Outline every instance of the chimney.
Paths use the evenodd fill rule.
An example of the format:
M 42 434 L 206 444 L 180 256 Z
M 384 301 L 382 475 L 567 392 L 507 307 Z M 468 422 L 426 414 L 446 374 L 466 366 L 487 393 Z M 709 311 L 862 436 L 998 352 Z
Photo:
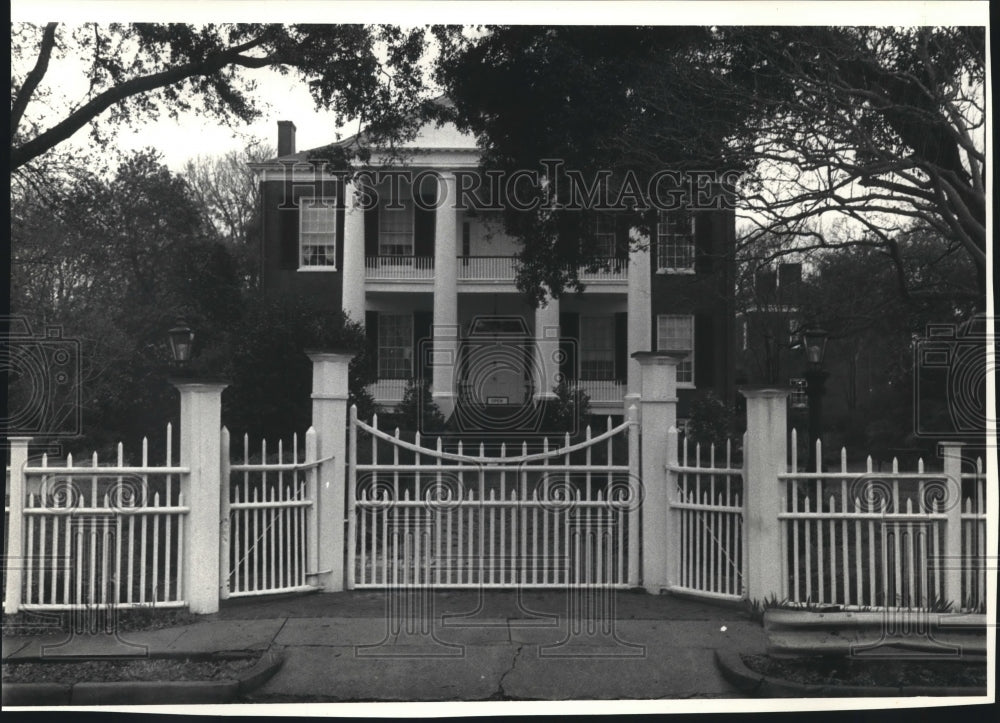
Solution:
M 277 152 L 279 157 L 291 155 L 296 152 L 295 136 L 296 132 L 296 127 L 292 121 L 282 120 L 278 122 L 278 139 Z
M 802 263 L 781 263 L 778 269 L 778 286 L 785 302 L 794 302 L 802 281 Z

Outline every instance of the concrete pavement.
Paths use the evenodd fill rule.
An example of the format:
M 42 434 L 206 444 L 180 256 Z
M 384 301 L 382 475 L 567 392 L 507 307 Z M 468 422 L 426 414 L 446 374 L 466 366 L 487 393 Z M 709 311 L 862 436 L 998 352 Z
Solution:
M 88 654 L 171 655 L 270 649 L 284 654 L 284 664 L 272 678 L 249 695 L 247 702 L 430 701 L 711 698 L 742 697 L 719 673 L 713 655 L 715 649 L 762 653 L 765 646 L 764 631 L 738 608 L 643 593 L 595 591 L 417 591 L 401 590 L 300 595 L 225 601 L 221 611 L 189 626 L 113 635 L 56 635 L 4 638 L 3 653 L 5 662 Z

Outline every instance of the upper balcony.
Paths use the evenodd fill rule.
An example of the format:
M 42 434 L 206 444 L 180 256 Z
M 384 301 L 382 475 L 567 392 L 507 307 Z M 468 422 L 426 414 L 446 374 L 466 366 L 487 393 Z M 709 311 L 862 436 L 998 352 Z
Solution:
M 385 256 L 370 256 L 365 259 L 365 280 L 378 285 L 386 284 L 390 286 L 432 283 L 434 278 L 434 258 L 430 256 L 389 255 Z M 495 291 L 497 286 L 513 286 L 516 273 L 517 258 L 510 256 L 458 256 L 457 261 L 457 283 L 471 291 L 479 287 L 486 287 Z M 622 291 L 628 280 L 627 259 L 611 257 L 599 260 L 600 269 L 592 271 L 580 269 L 579 278 L 594 290 L 604 287 L 617 287 L 615 291 Z

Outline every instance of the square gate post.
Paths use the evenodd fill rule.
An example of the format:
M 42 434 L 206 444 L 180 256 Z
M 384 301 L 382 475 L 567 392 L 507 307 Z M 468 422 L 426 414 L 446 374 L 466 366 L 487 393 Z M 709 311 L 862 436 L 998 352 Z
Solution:
M 345 589 L 345 551 L 346 467 L 347 459 L 346 450 L 348 383 L 348 368 L 354 353 L 340 351 L 310 351 L 306 353 L 313 362 L 312 395 L 312 425 L 316 432 L 319 458 L 326 460 L 321 464 L 316 498 L 312 503 L 317 506 L 317 528 L 309 534 L 316 535 L 318 551 L 318 569 L 307 571 L 309 578 L 322 585 L 326 591 L 341 591 Z
M 26 554 L 31 554 L 31 550 L 24 550 L 23 521 L 23 514 L 26 490 L 25 470 L 28 460 L 28 447 L 31 437 L 8 437 L 10 446 L 9 510 L 7 535 L 8 539 L 7 554 L 5 562 L 7 568 L 4 607 L 4 613 L 13 614 L 18 612 L 22 599 L 22 572 L 25 562 L 24 558 Z
M 671 554 L 676 541 L 671 527 L 670 492 L 667 487 L 667 465 L 676 463 L 677 450 L 667 443 L 668 432 L 676 427 L 676 377 L 677 365 L 686 355 L 682 352 L 661 351 L 657 352 L 634 352 L 631 357 L 639 362 L 641 373 L 641 484 L 643 488 L 642 507 L 642 586 L 649 592 L 656 594 L 678 582 L 671 577 L 670 562 L 675 556 Z
M 747 432 L 744 452 L 745 472 L 743 501 L 744 505 L 744 524 L 747 566 L 744 570 L 744 589 L 749 600 L 762 600 L 772 595 L 783 598 L 785 590 L 785 582 L 782 578 L 782 552 L 781 537 L 784 533 L 778 515 L 782 510 L 783 490 L 778 475 L 787 472 L 787 400 L 790 390 L 773 388 L 743 388 L 739 390 L 747 400 Z
M 222 480 L 222 453 L 229 454 L 229 449 L 222 451 L 221 417 L 221 396 L 228 383 L 212 380 L 171 380 L 180 393 L 180 464 L 190 469 L 184 490 L 188 509 L 183 555 L 183 590 L 191 614 L 206 614 L 218 612 L 221 592 L 220 553 L 222 528 L 220 486 L 228 488 L 228 479 Z

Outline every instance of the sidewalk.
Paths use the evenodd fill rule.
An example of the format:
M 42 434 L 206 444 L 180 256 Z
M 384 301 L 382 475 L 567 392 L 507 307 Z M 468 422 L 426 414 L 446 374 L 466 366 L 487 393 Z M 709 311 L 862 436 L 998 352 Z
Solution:
M 285 655 L 282 669 L 249 697 L 248 702 L 431 701 L 701 698 L 740 697 L 715 668 L 714 649 L 759 653 L 765 648 L 763 629 L 735 608 L 676 598 L 627 592 L 590 596 L 579 591 L 482 591 L 397 591 L 392 595 L 381 591 L 302 595 L 289 598 L 228 600 L 220 612 L 192 625 L 119 635 L 4 637 L 4 661 L 86 655 L 180 655 L 270 648 Z

